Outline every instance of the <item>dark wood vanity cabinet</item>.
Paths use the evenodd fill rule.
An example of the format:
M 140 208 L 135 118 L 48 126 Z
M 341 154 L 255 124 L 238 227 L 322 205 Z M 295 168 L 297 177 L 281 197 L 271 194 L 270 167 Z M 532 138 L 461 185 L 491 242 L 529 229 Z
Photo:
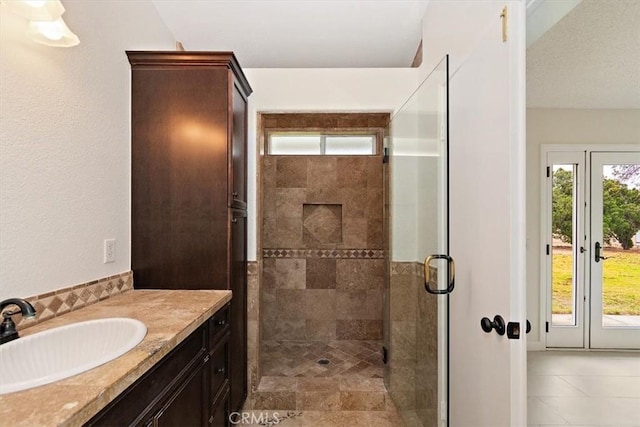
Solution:
M 230 334 L 229 305 L 227 305 L 201 326 L 105 408 L 88 422 L 85 426 L 123 426 L 166 427 L 188 426 L 229 427 L 228 415 L 230 411 L 229 402 L 229 338 Z
M 230 393 L 228 398 L 231 410 L 240 410 L 247 393 L 246 275 L 247 141 L 247 99 L 252 91 L 233 53 L 227 52 L 148 52 L 128 51 L 128 56 L 132 69 L 132 142 L 132 266 L 135 288 L 172 289 L 232 289 L 230 355 Z

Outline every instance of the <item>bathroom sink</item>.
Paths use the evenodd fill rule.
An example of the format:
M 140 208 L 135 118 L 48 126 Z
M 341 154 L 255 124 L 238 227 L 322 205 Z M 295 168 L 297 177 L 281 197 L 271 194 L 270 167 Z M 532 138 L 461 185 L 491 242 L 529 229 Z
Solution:
M 0 394 L 4 394 L 27 389 L 57 381 L 89 370 L 117 358 L 130 350 L 143 340 L 147 332 L 145 324 L 137 320 L 129 318 L 106 318 L 75 323 L 20 338 L 0 346 Z

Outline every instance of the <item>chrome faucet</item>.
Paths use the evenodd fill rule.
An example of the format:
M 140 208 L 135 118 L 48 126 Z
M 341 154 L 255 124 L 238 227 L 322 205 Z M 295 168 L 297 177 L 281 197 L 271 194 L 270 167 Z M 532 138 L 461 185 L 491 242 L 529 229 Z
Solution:
M 35 308 L 26 300 L 19 298 L 11 298 L 0 302 L 0 312 L 2 312 L 3 320 L 0 326 L 0 345 L 19 338 L 19 335 L 16 326 L 11 317 L 13 315 L 21 313 L 24 318 L 33 318 L 36 314 Z M 18 307 L 18 309 L 13 311 L 3 312 L 1 310 L 10 305 L 14 305 Z

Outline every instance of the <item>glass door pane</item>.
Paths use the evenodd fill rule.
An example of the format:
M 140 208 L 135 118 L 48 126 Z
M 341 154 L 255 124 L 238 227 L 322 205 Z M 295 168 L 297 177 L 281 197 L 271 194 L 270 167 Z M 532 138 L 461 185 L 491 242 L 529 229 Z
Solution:
M 425 291 L 425 275 L 430 275 L 430 287 L 436 291 L 446 291 L 452 278 L 447 258 L 434 258 L 430 265 L 424 266 L 425 258 L 430 255 L 448 255 L 448 57 L 445 57 L 392 119 L 390 153 L 392 226 L 390 300 L 390 356 L 387 381 L 392 397 L 399 407 L 408 425 L 437 426 L 447 417 L 448 407 L 438 402 L 448 402 L 448 295 L 433 295 Z
M 592 315 L 591 348 L 640 348 L 640 250 L 638 246 L 640 239 L 640 152 L 633 153 L 592 153 L 592 189 L 591 234 L 593 255 L 591 259 Z
M 585 235 L 584 226 L 585 209 L 584 204 L 585 152 L 548 152 L 547 187 L 548 200 L 547 225 L 545 248 L 548 268 L 547 279 L 548 286 L 547 309 L 549 325 L 547 339 L 547 347 L 568 347 L 579 348 L 584 347 L 585 272 L 584 268 L 585 250 Z
M 552 326 L 576 326 L 576 290 L 577 264 L 575 254 L 577 231 L 577 176 L 576 172 L 577 164 L 564 164 L 558 165 L 554 164 L 552 168 L 553 175 L 552 180 L 552 231 L 553 243 L 551 248 L 552 256 Z

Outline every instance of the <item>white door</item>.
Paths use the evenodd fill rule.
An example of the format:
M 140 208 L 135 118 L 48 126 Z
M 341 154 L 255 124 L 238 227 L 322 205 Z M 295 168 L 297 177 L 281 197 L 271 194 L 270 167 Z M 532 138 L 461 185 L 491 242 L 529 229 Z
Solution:
M 640 228 L 637 218 L 640 214 L 640 152 L 628 152 L 612 153 L 592 152 L 591 157 L 591 228 L 590 232 L 591 320 L 590 342 L 592 348 L 640 348 L 640 276 L 640 253 L 634 240 Z
M 570 152 L 548 152 L 545 175 L 546 199 L 544 217 L 544 240 L 543 255 L 546 261 L 544 275 L 547 285 L 546 300 L 547 338 L 546 347 L 581 348 L 585 347 L 585 311 L 586 307 L 585 264 L 588 244 L 585 227 L 586 204 L 585 199 L 586 186 L 585 171 L 585 151 L 574 151 Z
M 524 2 L 476 2 L 491 10 L 483 31 L 474 36 L 469 55 L 461 59 L 451 54 L 452 64 L 460 64 L 450 70 L 450 254 L 456 261 L 455 290 L 450 296 L 450 426 L 525 426 L 526 422 L 525 261 L 525 148 L 524 125 L 525 104 L 524 93 Z M 519 323 L 518 338 L 511 339 L 492 330 L 488 334 L 480 327 L 483 316 L 492 320 L 499 314 L 512 329 Z M 505 4 L 508 8 L 507 41 L 503 41 L 502 15 Z M 450 32 L 458 32 L 453 23 Z

